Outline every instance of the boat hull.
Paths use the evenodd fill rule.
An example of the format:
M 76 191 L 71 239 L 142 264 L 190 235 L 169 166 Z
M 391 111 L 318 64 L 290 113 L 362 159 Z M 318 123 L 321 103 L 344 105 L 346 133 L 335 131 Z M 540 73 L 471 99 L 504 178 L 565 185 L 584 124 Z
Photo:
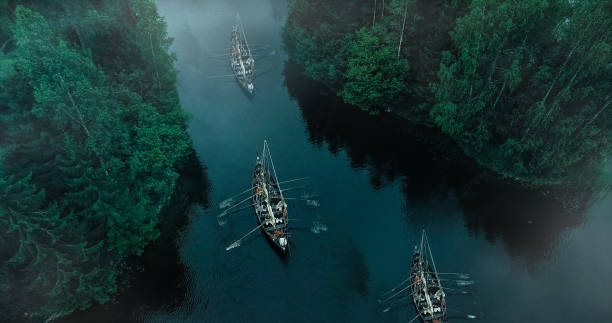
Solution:
M 434 269 L 420 252 L 415 252 L 412 258 L 411 267 L 411 292 L 414 306 L 422 321 L 423 322 L 440 323 L 446 321 L 446 311 L 445 296 L 441 288 L 439 280 L 433 275 Z
M 246 93 L 250 95 L 254 94 L 255 89 L 253 80 L 255 71 L 254 60 L 251 54 L 245 39 L 243 37 L 244 33 L 243 33 L 241 25 L 237 19 L 237 23 L 233 27 L 230 42 L 230 46 L 228 55 L 230 66 L 237 81 Z
M 257 219 L 265 236 L 274 246 L 276 250 L 282 254 L 287 254 L 289 251 L 289 229 L 286 204 L 280 193 L 280 189 L 278 185 L 267 169 L 259 162 L 255 166 L 253 177 L 252 187 L 253 199 L 253 205 Z

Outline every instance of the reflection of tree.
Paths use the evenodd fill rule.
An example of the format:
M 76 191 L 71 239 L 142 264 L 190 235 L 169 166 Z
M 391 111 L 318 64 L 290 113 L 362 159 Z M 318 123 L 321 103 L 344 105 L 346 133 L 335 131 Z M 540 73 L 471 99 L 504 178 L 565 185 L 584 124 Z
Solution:
M 527 265 L 532 266 L 538 262 L 551 256 L 551 253 L 558 244 L 563 232 L 568 228 L 576 226 L 582 222 L 586 212 L 570 212 L 562 208 L 560 204 L 551 198 L 544 197 L 522 188 L 498 183 L 489 183 L 471 189 L 461 200 L 461 204 L 464 210 L 465 223 L 469 230 L 477 234 L 482 232 L 486 239 L 491 242 L 502 239 L 509 254 L 514 257 L 520 257 Z
M 102 306 L 98 305 L 84 312 L 79 312 L 58 321 L 61 322 L 125 322 L 134 320 L 133 314 L 140 308 L 171 310 L 181 305 L 188 294 L 187 278 L 190 274 L 187 267 L 181 263 L 178 245 L 183 230 L 189 222 L 189 212 L 194 207 L 209 208 L 209 194 L 211 186 L 206 173 L 206 169 L 201 164 L 194 151 L 182 171 L 181 177 L 177 181 L 175 191 L 167 206 L 161 212 L 159 225 L 160 237 L 155 241 L 146 247 L 142 256 L 129 261 L 127 266 L 133 267 L 128 271 L 135 277 L 123 277 L 129 283 L 129 287 L 121 292 L 114 304 Z
M 403 180 L 402 189 L 407 205 L 421 205 L 423 208 L 451 204 L 463 209 L 464 217 L 468 229 L 475 234 L 483 232 L 490 242 L 502 239 L 511 255 L 523 258 L 528 263 L 544 259 L 556 244 L 562 232 L 568 227 L 577 225 L 580 221 L 575 215 L 563 210 L 559 203 L 538 193 L 510 184 L 497 182 L 462 155 L 453 143 L 432 129 L 414 127 L 404 120 L 387 114 L 373 116 L 342 103 L 340 99 L 327 93 L 324 87 L 305 78 L 295 65 L 287 63 L 285 67 L 285 83 L 291 96 L 297 100 L 307 127 L 311 142 L 320 146 L 324 141 L 333 154 L 343 149 L 350 158 L 352 167 L 368 169 L 373 187 L 377 189 L 399 178 Z M 431 214 L 444 214 L 440 212 L 411 214 L 407 217 L 411 222 L 424 223 L 433 221 Z M 432 196 L 442 201 L 431 201 Z
M 368 168 L 372 184 L 376 189 L 400 177 L 412 185 L 406 185 L 407 195 L 426 193 L 443 183 L 449 186 L 456 186 L 469 180 L 477 169 L 462 157 L 459 162 L 449 160 L 448 155 L 460 155 L 459 151 L 453 148 L 450 142 L 433 130 L 426 128 L 412 126 L 399 117 L 389 114 L 371 115 L 342 103 L 340 99 L 332 95 L 320 95 L 326 91 L 322 86 L 303 77 L 298 67 L 288 62 L 285 68 L 285 82 L 291 96 L 297 99 L 309 132 L 310 141 L 318 145 L 326 142 L 330 151 L 335 154 L 341 149 L 346 151 L 351 160 L 351 166 L 355 168 Z M 425 143 L 435 137 L 438 145 Z
M 341 100 L 333 95 L 320 95 L 326 91 L 322 86 L 303 77 L 299 68 L 289 62 L 285 69 L 285 81 L 291 96 L 297 99 L 309 132 L 310 141 L 318 145 L 326 142 L 330 151 L 336 153 L 341 150 L 346 151 L 354 168 L 368 168 L 372 186 L 376 189 L 398 179 L 403 179 L 402 190 L 408 204 L 420 204 L 427 197 L 455 187 L 467 187 L 479 173 L 477 168 L 462 156 L 452 161 L 448 156 L 461 156 L 460 152 L 453 147 L 452 143 L 439 135 L 435 130 L 413 126 L 396 116 L 389 114 L 372 115 L 350 106 L 343 104 Z
M 280 24 L 282 23 L 284 18 L 286 17 L 288 13 L 287 2 L 286 0 L 269 0 L 272 11 L 272 16 L 274 19 L 274 21 Z

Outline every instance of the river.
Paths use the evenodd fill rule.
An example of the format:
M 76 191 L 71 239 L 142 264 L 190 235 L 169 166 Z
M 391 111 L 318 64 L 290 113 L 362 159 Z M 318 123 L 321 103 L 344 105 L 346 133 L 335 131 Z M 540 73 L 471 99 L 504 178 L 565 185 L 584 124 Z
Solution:
M 75 314 L 64 321 L 217 322 L 407 322 L 417 314 L 406 299 L 387 304 L 377 303 L 381 294 L 408 276 L 411 253 L 425 228 L 439 272 L 470 273 L 466 287 L 453 276 L 447 276 L 449 321 L 461 321 L 470 313 L 484 322 L 604 322 L 612 317 L 610 289 L 612 285 L 612 194 L 601 194 L 584 211 L 566 212 L 555 201 L 518 187 L 491 179 L 435 131 L 411 127 L 391 116 L 370 116 L 345 106 L 322 87 L 304 78 L 297 67 L 287 63 L 280 32 L 287 13 L 284 0 L 159 0 L 159 12 L 166 20 L 177 58 L 179 96 L 184 109 L 192 115 L 188 130 L 201 165 L 195 160 L 198 183 L 211 183 L 205 201 L 197 200 L 182 210 L 177 231 L 148 248 L 145 257 L 147 265 L 116 303 Z M 226 252 L 225 247 L 255 227 L 256 219 L 247 212 L 235 214 L 222 226 L 218 223 L 219 202 L 249 187 L 257 149 L 261 148 L 267 138 L 280 180 L 309 176 L 308 187 L 317 195 L 320 206 L 289 205 L 290 218 L 294 218 L 292 255 L 286 260 L 281 259 L 258 231 L 238 247 Z M 248 98 L 233 79 L 225 56 L 235 14 L 239 11 L 250 45 L 255 49 L 257 72 L 255 97 Z

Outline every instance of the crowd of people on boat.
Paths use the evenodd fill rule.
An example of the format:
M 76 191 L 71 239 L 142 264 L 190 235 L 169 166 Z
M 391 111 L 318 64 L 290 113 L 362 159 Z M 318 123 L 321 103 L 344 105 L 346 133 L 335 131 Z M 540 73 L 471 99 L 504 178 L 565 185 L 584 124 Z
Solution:
M 269 174 L 260 166 L 256 171 L 254 183 L 255 201 L 255 208 L 257 216 L 261 219 L 262 224 L 265 229 L 272 228 L 281 227 L 286 224 L 287 210 L 287 205 L 281 197 L 279 187 L 268 180 Z
M 235 74 L 248 88 L 248 84 L 252 86 L 252 79 L 254 71 L 254 60 L 248 49 L 247 45 L 241 36 L 239 31 L 238 26 L 234 26 L 232 33 L 230 45 L 230 61 Z
M 438 280 L 431 272 L 430 265 L 418 254 L 413 257 L 411 280 L 413 287 L 413 298 L 417 309 L 423 318 L 428 318 L 432 319 L 440 317 L 445 314 L 445 295 Z

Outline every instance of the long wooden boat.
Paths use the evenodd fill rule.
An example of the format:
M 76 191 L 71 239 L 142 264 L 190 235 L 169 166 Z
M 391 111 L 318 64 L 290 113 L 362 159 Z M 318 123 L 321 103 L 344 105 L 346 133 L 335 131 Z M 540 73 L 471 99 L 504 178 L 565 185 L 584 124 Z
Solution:
M 249 94 L 253 94 L 255 90 L 254 84 L 255 66 L 255 62 L 248 45 L 242 22 L 237 14 L 235 23 L 232 28 L 229 52 L 229 63 L 238 82 L 244 90 L 246 90 Z
M 267 142 L 264 140 L 264 146 L 261 157 L 257 156 L 256 164 L 254 169 L 252 185 L 253 199 L 253 204 L 257 218 L 265 235 L 281 253 L 286 254 L 289 249 L 289 230 L 287 210 L 287 204 L 281 190 Z
M 427 239 L 425 231 L 423 230 L 420 246 L 415 246 L 415 250 L 412 258 L 411 267 L 411 292 L 414 305 L 420 317 L 423 322 L 441 323 L 446 321 L 446 303 L 445 294 L 439 278 Z

